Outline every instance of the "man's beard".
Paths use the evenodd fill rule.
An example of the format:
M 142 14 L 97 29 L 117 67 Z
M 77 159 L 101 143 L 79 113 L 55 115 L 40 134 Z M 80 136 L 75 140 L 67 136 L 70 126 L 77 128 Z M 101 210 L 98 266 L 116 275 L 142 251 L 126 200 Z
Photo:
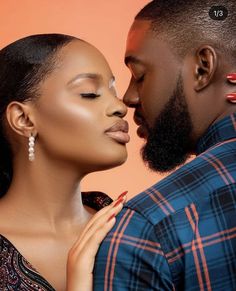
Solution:
M 167 172 L 172 170 L 184 163 L 189 156 L 192 149 L 192 141 L 191 136 L 193 127 L 183 89 L 183 81 L 181 75 L 179 77 L 173 94 L 164 108 L 156 119 L 153 127 L 151 128 L 147 126 L 148 135 L 147 136 L 147 141 L 141 151 L 143 159 L 152 170 L 160 172 Z

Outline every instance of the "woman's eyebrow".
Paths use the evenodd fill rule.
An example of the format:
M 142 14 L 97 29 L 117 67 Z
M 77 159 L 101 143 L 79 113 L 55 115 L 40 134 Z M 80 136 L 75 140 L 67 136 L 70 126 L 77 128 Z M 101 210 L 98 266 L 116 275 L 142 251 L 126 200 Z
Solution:
M 115 78 L 116 77 L 112 76 L 109 82 L 109 86 L 108 84 L 109 88 L 110 88 L 114 86 L 115 86 Z
M 91 79 L 96 81 L 100 81 L 102 78 L 103 77 L 99 74 L 93 73 L 82 73 L 77 75 L 68 82 L 67 85 L 69 85 L 80 79 Z

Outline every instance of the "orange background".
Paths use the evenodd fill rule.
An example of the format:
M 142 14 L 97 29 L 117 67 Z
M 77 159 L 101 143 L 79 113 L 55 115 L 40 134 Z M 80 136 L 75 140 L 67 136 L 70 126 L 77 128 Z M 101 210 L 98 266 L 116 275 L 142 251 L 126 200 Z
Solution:
M 127 34 L 130 26 L 136 13 L 149 1 L 145 0 L 58 0 L 0 0 L 0 25 L 1 29 L 0 48 L 15 40 L 30 34 L 55 32 L 69 34 L 76 36 L 90 42 L 103 52 L 109 62 L 117 81 L 117 87 L 119 95 L 123 95 L 128 85 L 130 73 L 123 63 L 123 59 Z M 125 190 L 129 190 L 129 198 L 143 190 L 154 183 L 162 177 L 149 171 L 144 165 L 140 157 L 139 151 L 143 142 L 136 135 L 136 127 L 132 118 L 132 109 L 126 118 L 130 124 L 131 141 L 128 146 L 129 157 L 127 163 L 113 170 L 90 174 L 82 183 L 82 190 L 98 190 L 103 191 L 114 197 Z

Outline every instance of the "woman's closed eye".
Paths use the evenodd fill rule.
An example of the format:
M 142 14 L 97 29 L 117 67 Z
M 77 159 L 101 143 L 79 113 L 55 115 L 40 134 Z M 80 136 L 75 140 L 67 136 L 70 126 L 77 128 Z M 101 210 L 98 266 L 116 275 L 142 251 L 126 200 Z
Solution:
M 89 98 L 94 99 L 101 96 L 102 95 L 94 93 L 90 92 L 92 93 L 88 92 L 90 93 L 80 93 L 81 97 L 85 98 Z

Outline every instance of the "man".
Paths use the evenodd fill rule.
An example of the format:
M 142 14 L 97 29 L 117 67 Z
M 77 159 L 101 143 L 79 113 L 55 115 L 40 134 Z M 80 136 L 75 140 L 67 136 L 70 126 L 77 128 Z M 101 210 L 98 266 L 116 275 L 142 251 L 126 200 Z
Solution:
M 176 170 L 170 175 L 134 198 L 127 203 L 118 218 L 115 226 L 103 243 L 98 254 L 95 269 L 94 290 L 120 290 L 236 290 L 236 134 L 236 105 L 226 101 L 226 97 L 232 90 L 232 86 L 226 79 L 226 75 L 236 70 L 236 4 L 235 0 L 224 0 L 224 8 L 213 7 L 216 1 L 210 0 L 156 0 L 146 5 L 137 15 L 128 36 L 125 61 L 132 74 L 131 80 L 123 101 L 130 107 L 135 109 L 134 120 L 139 125 L 137 134 L 146 140 L 142 153 L 143 159 L 151 169 L 161 172 L 172 170 L 184 163 L 189 155 L 196 154 L 196 158 Z M 215 20 L 210 17 L 210 11 L 229 11 L 225 20 Z

